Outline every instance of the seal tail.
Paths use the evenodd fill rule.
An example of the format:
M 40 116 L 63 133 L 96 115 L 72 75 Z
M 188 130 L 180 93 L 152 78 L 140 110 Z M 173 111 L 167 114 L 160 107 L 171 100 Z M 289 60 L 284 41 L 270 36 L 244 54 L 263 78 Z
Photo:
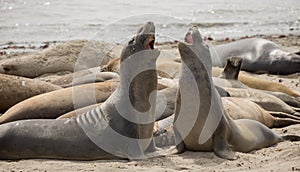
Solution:
M 284 136 L 280 136 L 285 140 L 294 142 L 295 141 L 300 141 L 300 136 L 296 135 L 286 135 Z

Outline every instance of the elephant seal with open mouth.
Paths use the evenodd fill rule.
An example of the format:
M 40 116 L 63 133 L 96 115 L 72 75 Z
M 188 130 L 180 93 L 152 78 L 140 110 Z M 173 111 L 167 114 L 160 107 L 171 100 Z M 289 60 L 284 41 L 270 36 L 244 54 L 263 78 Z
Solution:
M 138 33 L 124 48 L 121 55 L 120 80 L 120 85 L 107 101 L 100 106 L 76 118 L 56 120 L 25 120 L 8 123 L 0 125 L 0 159 L 17 159 L 40 158 L 79 160 L 111 159 L 122 158 L 140 158 L 152 156 L 151 153 L 155 155 L 161 155 L 154 145 L 152 134 L 154 122 L 154 117 L 157 83 L 157 77 L 155 65 L 156 60 L 160 53 L 158 50 L 153 49 L 155 28 L 153 22 L 147 22 L 144 26 L 139 29 Z M 132 106 L 131 109 L 128 105 Z

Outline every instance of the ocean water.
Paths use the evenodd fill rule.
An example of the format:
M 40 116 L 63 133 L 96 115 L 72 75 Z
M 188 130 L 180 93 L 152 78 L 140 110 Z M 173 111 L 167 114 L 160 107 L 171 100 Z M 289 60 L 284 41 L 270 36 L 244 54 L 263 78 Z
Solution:
M 164 41 L 182 39 L 188 27 L 192 24 L 199 26 L 201 31 L 204 36 L 210 36 L 215 39 L 229 37 L 235 38 L 247 35 L 268 34 L 300 34 L 300 0 L 250 0 L 246 1 L 242 0 L 153 0 L 149 1 L 131 0 L 124 1 L 120 0 L 108 0 L 110 1 L 99 0 L 0 0 L 0 44 L 7 44 L 8 42 L 21 43 L 37 43 L 47 41 L 62 41 L 76 39 L 98 39 L 113 42 L 121 42 L 134 34 L 138 26 L 149 20 L 154 21 L 157 27 L 158 41 Z

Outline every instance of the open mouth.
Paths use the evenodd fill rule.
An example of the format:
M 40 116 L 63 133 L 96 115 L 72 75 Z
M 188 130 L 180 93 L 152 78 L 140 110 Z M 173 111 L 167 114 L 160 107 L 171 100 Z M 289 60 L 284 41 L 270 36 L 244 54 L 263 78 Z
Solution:
M 151 36 L 148 40 L 147 44 L 146 45 L 146 49 L 149 50 L 153 50 L 154 48 L 155 41 L 155 37 L 153 36 Z
M 190 32 L 188 32 L 185 37 L 185 42 L 189 44 L 193 44 L 193 40 L 192 33 Z

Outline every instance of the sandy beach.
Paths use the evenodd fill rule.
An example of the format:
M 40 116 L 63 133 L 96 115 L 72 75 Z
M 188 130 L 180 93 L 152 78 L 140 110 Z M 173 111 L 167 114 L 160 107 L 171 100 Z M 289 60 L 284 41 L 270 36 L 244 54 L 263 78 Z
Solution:
M 91 171 L 172 171 L 244 171 L 300 171 L 300 142 L 295 142 L 285 141 L 271 147 L 247 153 L 236 153 L 238 157 L 238 160 L 231 161 L 219 158 L 211 152 L 191 152 L 189 151 L 178 155 L 135 161 L 117 160 L 79 161 L 44 160 L 37 159 L 33 160 L 7 161 L 0 161 L 0 171 L 20 172 L 35 171 L 41 171 L 45 172 L 56 171 L 82 171 L 86 172 Z M 266 38 L 271 40 L 282 46 L 283 49 L 290 52 L 295 52 L 300 50 L 300 35 L 274 35 L 270 36 L 255 36 Z M 257 77 L 281 83 L 291 88 L 300 94 L 300 73 L 287 76 L 263 74 L 261 75 L 256 75 Z M 300 135 L 300 125 L 293 125 L 288 127 L 276 129 L 273 129 L 277 134 L 282 135 L 293 134 Z M 177 53 L 176 44 L 172 43 L 164 43 L 157 46 L 160 49 L 172 52 L 175 56 Z M 227 38 L 219 40 L 212 40 L 205 40 L 214 45 L 231 41 L 233 39 Z M 0 58 L 15 57 L 20 55 L 20 53 L 7 54 L 1 54 Z M 2 49 L 0 52 L 4 52 L 8 49 Z M 40 48 L 38 52 L 44 48 Z

